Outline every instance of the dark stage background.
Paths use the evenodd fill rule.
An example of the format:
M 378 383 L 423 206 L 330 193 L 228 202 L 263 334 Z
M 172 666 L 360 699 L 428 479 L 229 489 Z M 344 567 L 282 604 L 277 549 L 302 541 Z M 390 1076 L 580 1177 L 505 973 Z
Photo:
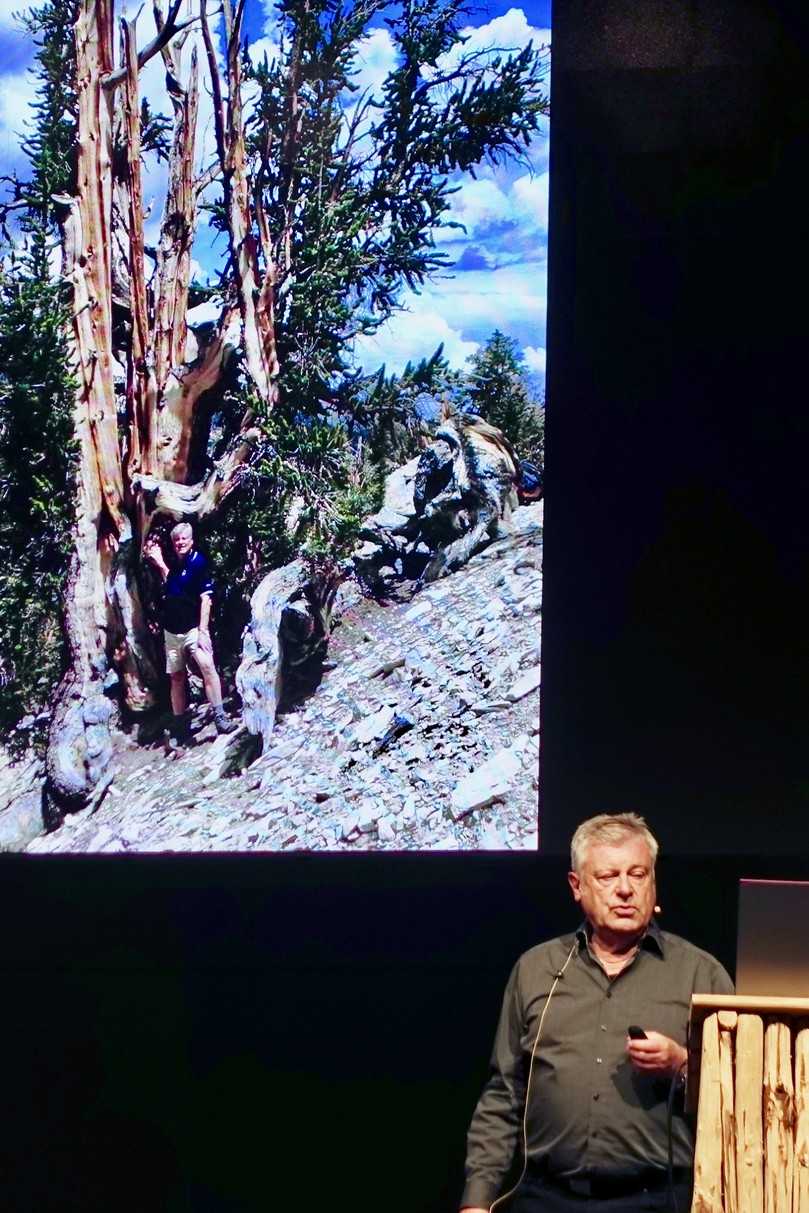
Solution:
M 806 361 L 809 266 L 805 184 L 809 137 L 809 18 L 797 3 L 560 0 L 554 12 L 548 440 L 543 675 L 544 855 L 280 856 L 66 860 L 2 856 L 3 989 L 4 1205 L 13 1210 L 162 1210 L 198 1213 L 331 1207 L 437 1213 L 458 1201 L 465 1127 L 483 1075 L 503 982 L 518 951 L 571 924 L 563 853 L 574 823 L 601 808 L 644 810 L 664 844 L 660 894 L 664 926 L 690 936 L 733 967 L 736 881 L 740 875 L 809 876 L 807 733 Z
M 4 1032 L 3 1085 L 7 1112 L 0 1136 L 4 1208 L 42 1213 L 144 1213 L 257 1213 L 274 1208 L 440 1213 L 458 1207 L 466 1125 L 482 1083 L 505 979 L 519 951 L 575 923 L 562 857 L 453 855 L 432 857 L 267 859 L 231 856 L 137 861 L 75 859 L 59 866 L 17 858 L 4 864 L 5 974 L 3 1000 L 13 1022 Z M 809 862 L 725 858 L 663 860 L 658 880 L 663 926 L 697 940 L 733 969 L 738 875 L 809 877 Z
M 785 851 L 806 847 L 809 774 L 807 755 L 807 464 L 809 413 L 806 403 L 809 254 L 805 215 L 809 161 L 809 12 L 805 4 L 760 0 L 573 0 L 554 10 L 543 683 L 544 843 L 555 852 L 565 846 L 570 824 L 604 803 L 647 807 L 667 848 L 683 853 Z

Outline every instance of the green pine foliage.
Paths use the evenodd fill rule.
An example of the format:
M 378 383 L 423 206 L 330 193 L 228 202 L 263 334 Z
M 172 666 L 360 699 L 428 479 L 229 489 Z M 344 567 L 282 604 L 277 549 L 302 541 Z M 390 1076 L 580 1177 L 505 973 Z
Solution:
M 425 439 L 429 439 L 430 425 L 438 415 L 444 401 L 457 399 L 463 390 L 463 376 L 451 369 L 440 345 L 433 354 L 415 364 L 408 363 L 400 375 L 387 375 L 384 365 L 375 375 L 345 376 L 336 404 L 351 434 L 362 437 L 372 461 L 383 470 L 389 471 L 417 455 Z
M 30 180 L 16 185 L 16 199 L 25 203 L 21 221 L 22 230 L 29 235 L 32 254 L 32 271 L 43 280 L 49 275 L 47 235 L 55 231 L 58 208 L 75 189 L 75 131 L 76 127 L 75 58 L 73 27 L 76 18 L 77 6 L 75 0 L 51 0 L 41 7 L 30 9 L 23 20 L 38 49 L 33 70 L 39 85 L 30 130 L 22 144 L 31 164 Z
M 235 650 L 250 591 L 262 573 L 302 554 L 316 568 L 333 568 L 352 547 L 363 518 L 380 505 L 384 472 L 416 453 L 443 400 L 462 398 L 467 388 L 439 351 L 395 376 L 358 374 L 353 359 L 355 338 L 373 334 L 399 308 L 404 288 L 417 290 L 449 264 L 435 237 L 446 226 L 457 173 L 522 155 L 547 108 L 543 58 L 532 48 L 497 56 L 465 50 L 462 32 L 467 13 L 463 0 L 351 0 L 280 0 L 275 7 L 280 54 L 275 61 L 244 62 L 248 88 L 258 99 L 246 122 L 246 150 L 253 197 L 261 212 L 277 272 L 275 319 L 280 370 L 280 405 L 271 417 L 254 410 L 265 439 L 220 514 L 203 525 L 233 630 L 231 650 Z M 73 33 L 77 0 L 47 0 L 26 17 L 37 51 L 38 100 L 24 146 L 31 163 L 30 181 L 11 183 L 10 204 L 0 217 L 18 220 L 27 252 L 0 272 L 0 490 L 3 506 L 0 545 L 0 725 L 42 703 L 63 667 L 58 601 L 69 558 L 74 485 L 71 413 L 74 388 L 69 374 L 64 301 L 52 278 L 58 221 L 75 187 L 76 104 Z M 494 349 L 474 370 L 469 393 L 477 410 L 505 429 L 524 455 L 535 456 L 542 442 L 516 353 Z M 237 431 L 249 391 L 236 365 L 226 390 L 205 404 L 213 429 L 193 435 L 204 475 L 221 444 Z M 395 66 L 375 96 L 359 93 L 355 81 L 357 47 L 377 15 L 385 20 L 397 53 Z M 165 117 L 142 101 L 142 148 L 152 156 L 165 157 L 169 130 Z M 222 227 L 221 201 L 209 203 L 211 225 Z M 228 297 L 232 267 L 225 264 L 219 294 Z M 498 360 L 507 362 L 503 393 L 495 372 Z
M 289 420 L 280 415 L 271 421 L 266 451 L 257 468 L 257 474 L 273 486 L 284 512 L 284 529 L 297 552 L 308 557 L 338 559 L 349 551 L 364 518 L 381 504 L 383 480 L 359 450 L 352 448 L 345 429 L 341 424 L 326 420 Z
M 462 376 L 451 371 L 440 349 L 397 375 L 358 373 L 353 364 L 354 338 L 371 335 L 397 312 L 404 287 L 416 290 L 450 263 L 435 236 L 446 225 L 457 171 L 472 171 L 477 163 L 521 156 L 548 107 L 543 82 L 546 61 L 532 48 L 496 57 L 465 51 L 461 31 L 468 11 L 460 0 L 408 0 L 393 6 L 381 0 L 282 0 L 276 5 L 278 57 L 259 61 L 245 49 L 242 66 L 258 97 L 246 127 L 248 166 L 269 235 L 277 276 L 275 317 L 279 362 L 280 404 L 271 418 L 254 409 L 268 437 L 262 452 L 243 477 L 239 499 L 228 502 L 217 547 L 236 581 L 245 585 L 261 571 L 301 553 L 326 562 L 347 551 L 374 499 L 381 475 L 416 454 L 443 402 L 463 396 Z M 397 52 L 396 65 L 373 98 L 355 85 L 357 47 L 372 19 L 382 13 Z M 223 434 L 239 424 L 240 408 L 224 408 Z M 225 229 L 221 204 L 210 206 L 211 225 Z M 445 66 L 448 51 L 455 55 L 451 69 Z
M 72 412 L 76 385 L 70 372 L 67 338 L 69 312 L 63 284 L 51 280 L 58 211 L 75 187 L 75 111 L 73 24 L 76 16 L 76 0 L 51 0 L 25 14 L 25 25 L 38 48 L 33 71 L 39 84 L 32 120 L 22 143 L 32 165 L 29 181 L 11 183 L 9 214 L 19 215 L 24 252 L 6 251 L 0 271 L 0 727 L 12 726 L 21 716 L 44 706 L 66 665 L 61 623 L 61 596 L 69 565 L 76 484 Z
M 282 50 L 278 59 L 245 65 L 258 91 L 258 102 L 248 127 L 248 156 L 257 193 L 275 243 L 273 251 L 279 275 L 276 313 L 282 399 L 307 416 L 317 415 L 351 373 L 353 340 L 372 333 L 398 309 L 403 287 L 417 290 L 450 262 L 434 241 L 437 230 L 450 224 L 448 212 L 455 187 L 450 175 L 487 159 L 494 162 L 521 155 L 548 107 L 543 84 L 544 60 L 533 47 L 495 60 L 464 50 L 461 30 L 467 10 L 461 0 L 408 0 L 392 7 L 381 0 L 283 0 L 277 5 Z M 398 58 L 376 97 L 359 92 L 355 82 L 357 45 L 374 16 L 383 12 Z M 441 70 L 437 64 L 452 50 L 458 52 L 453 68 Z
M 63 642 L 60 624 L 61 595 L 70 557 L 75 485 L 72 411 L 75 387 L 68 369 L 65 304 L 60 286 L 34 276 L 30 259 L 21 263 L 9 258 L 0 276 L 0 683 L 0 725 L 9 726 L 25 713 L 43 706 L 63 670 Z
M 500 429 L 511 442 L 520 458 L 528 459 L 542 467 L 544 460 L 544 407 L 533 398 L 527 382 L 524 358 L 518 342 L 496 329 L 484 346 L 469 359 L 470 369 L 467 379 L 469 403 L 472 411 Z
M 267 433 L 260 456 L 245 474 L 239 494 L 232 494 L 207 543 L 216 568 L 219 593 L 216 620 L 222 651 L 234 651 L 249 615 L 247 602 L 261 575 L 300 556 L 309 562 L 313 578 L 331 573 L 352 550 L 364 519 L 381 506 L 384 490 L 384 477 L 360 444 L 351 444 L 345 427 L 334 419 L 286 417 L 280 413 L 266 420 Z

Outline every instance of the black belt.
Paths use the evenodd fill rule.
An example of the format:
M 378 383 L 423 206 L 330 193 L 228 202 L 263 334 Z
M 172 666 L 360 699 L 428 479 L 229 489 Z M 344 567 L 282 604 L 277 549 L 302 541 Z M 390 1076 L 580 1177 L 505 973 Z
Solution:
M 596 1175 L 566 1178 L 552 1175 L 541 1169 L 532 1169 L 533 1173 L 545 1183 L 570 1194 L 597 1199 L 607 1199 L 617 1196 L 630 1196 L 643 1191 L 656 1191 L 667 1187 L 669 1180 L 668 1170 L 659 1168 L 649 1169 L 625 1175 Z M 673 1180 L 675 1185 L 691 1183 L 691 1169 L 678 1167 L 673 1170 Z

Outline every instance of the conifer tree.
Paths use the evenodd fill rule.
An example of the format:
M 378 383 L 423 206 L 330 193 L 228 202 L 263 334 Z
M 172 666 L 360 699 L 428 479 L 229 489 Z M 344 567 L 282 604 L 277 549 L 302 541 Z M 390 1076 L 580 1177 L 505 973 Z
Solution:
M 392 7 L 379 0 L 278 0 L 279 53 L 273 60 L 253 64 L 244 40 L 244 0 L 224 0 L 220 15 L 173 0 L 167 12 L 154 0 L 155 36 L 146 42 L 132 20 L 121 20 L 119 53 L 112 0 L 51 0 L 32 17 L 42 39 L 39 68 L 42 91 L 30 150 L 33 179 L 14 191 L 40 249 L 38 274 L 49 263 L 48 232 L 57 220 L 62 246 L 61 273 L 70 295 L 76 474 L 74 551 L 64 599 L 70 664 L 56 700 L 51 733 L 49 780 L 54 794 L 74 804 L 85 801 L 102 770 L 103 689 L 114 666 L 127 708 L 139 712 L 153 704 L 159 673 L 144 606 L 151 590 L 140 552 L 149 531 L 179 517 L 208 524 L 229 504 L 270 476 L 333 444 L 320 426 L 350 401 L 352 342 L 393 315 L 404 287 L 417 288 L 445 263 L 434 236 L 448 215 L 452 173 L 522 154 L 547 107 L 541 55 L 530 45 L 520 52 L 467 51 L 461 32 L 465 11 L 461 0 L 406 0 Z M 218 290 L 220 315 L 204 329 L 189 329 L 192 251 L 204 206 L 226 237 L 227 251 Z M 385 19 L 397 58 L 377 96 L 357 93 L 354 83 L 357 49 L 374 19 Z M 143 162 L 148 147 L 166 158 L 168 183 L 156 245 L 149 249 L 145 233 Z M 330 536 L 339 544 L 364 498 L 344 463 L 334 483 L 345 496 Z M 200 161 L 196 114 L 203 85 L 212 98 L 216 153 L 208 164 Z M 159 102 L 141 96 L 140 70 L 157 55 L 163 62 L 171 136 Z M 261 564 L 261 520 L 234 507 L 245 560 Z M 322 542 L 310 527 L 304 543 Z
M 520 456 L 542 465 L 544 457 L 544 409 L 533 399 L 527 382 L 524 358 L 518 342 L 496 329 L 482 348 L 471 356 L 468 378 L 468 392 L 472 410 L 504 433 Z
M 52 271 L 58 234 L 56 198 L 71 189 L 75 116 L 71 23 L 75 16 L 73 0 L 53 0 L 27 14 L 27 29 L 37 45 L 34 69 L 39 88 L 29 131 L 22 143 L 32 166 L 28 181 L 10 180 L 10 204 L 5 207 L 5 220 L 16 213 L 25 237 L 21 251 L 6 246 L 0 275 L 0 687 L 0 723 L 12 726 L 22 714 L 43 708 L 64 670 L 65 655 L 61 613 L 62 590 L 70 559 L 76 468 L 72 413 L 75 385 L 70 369 L 68 334 L 69 310 L 67 293 Z

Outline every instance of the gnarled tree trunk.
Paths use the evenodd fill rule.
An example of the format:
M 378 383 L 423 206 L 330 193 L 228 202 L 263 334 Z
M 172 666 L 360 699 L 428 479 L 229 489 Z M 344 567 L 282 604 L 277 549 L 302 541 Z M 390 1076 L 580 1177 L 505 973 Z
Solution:
M 75 418 L 79 455 L 74 554 L 65 594 L 65 620 L 71 664 L 57 692 L 51 728 L 47 769 L 49 790 L 60 804 L 80 804 L 95 785 L 109 748 L 108 713 L 99 709 L 106 670 L 109 612 L 106 586 L 115 547 L 131 536 L 131 527 L 125 511 L 112 362 L 111 255 L 111 154 L 112 98 L 103 90 L 102 77 L 112 69 L 112 14 L 107 0 L 83 0 L 75 28 L 78 107 L 78 192 L 64 226 L 65 274 L 73 286 L 73 344 L 78 383 Z
M 122 22 L 121 65 L 113 60 L 113 0 L 81 0 L 76 29 L 78 188 L 63 225 L 64 274 L 73 289 L 73 348 L 78 384 L 74 421 L 79 451 L 74 557 L 66 590 L 65 615 L 70 667 L 56 694 L 49 744 L 48 788 L 54 806 L 73 807 L 86 802 L 109 760 L 111 703 L 103 693 L 111 663 L 117 670 L 124 704 L 136 713 L 153 706 L 160 677 L 139 594 L 140 546 L 158 514 L 184 519 L 212 513 L 238 484 L 258 434 L 249 413 L 226 453 L 200 483 L 189 484 L 190 459 L 202 396 L 220 382 L 230 353 L 244 340 L 250 367 L 255 366 L 253 333 L 261 332 L 261 395 L 268 406 L 274 398 L 274 337 L 271 282 L 262 289 L 240 269 L 249 253 L 249 223 L 238 53 L 239 14 L 228 60 L 227 157 L 197 178 L 193 175 L 199 83 L 195 54 L 186 83 L 181 82 L 180 57 L 184 26 L 177 23 L 181 0 L 174 0 L 166 19 L 155 4 L 156 39 L 138 54 L 134 23 Z M 237 281 L 236 300 L 225 304 L 212 338 L 187 361 L 187 318 L 191 252 L 200 192 L 223 171 L 231 218 L 231 250 Z M 160 51 L 175 115 L 167 195 L 162 220 L 153 288 L 146 282 L 138 73 L 146 61 Z M 113 304 L 129 313 L 131 337 L 126 350 L 126 428 L 121 443 L 114 376 Z M 221 105 L 216 57 L 210 63 Z

